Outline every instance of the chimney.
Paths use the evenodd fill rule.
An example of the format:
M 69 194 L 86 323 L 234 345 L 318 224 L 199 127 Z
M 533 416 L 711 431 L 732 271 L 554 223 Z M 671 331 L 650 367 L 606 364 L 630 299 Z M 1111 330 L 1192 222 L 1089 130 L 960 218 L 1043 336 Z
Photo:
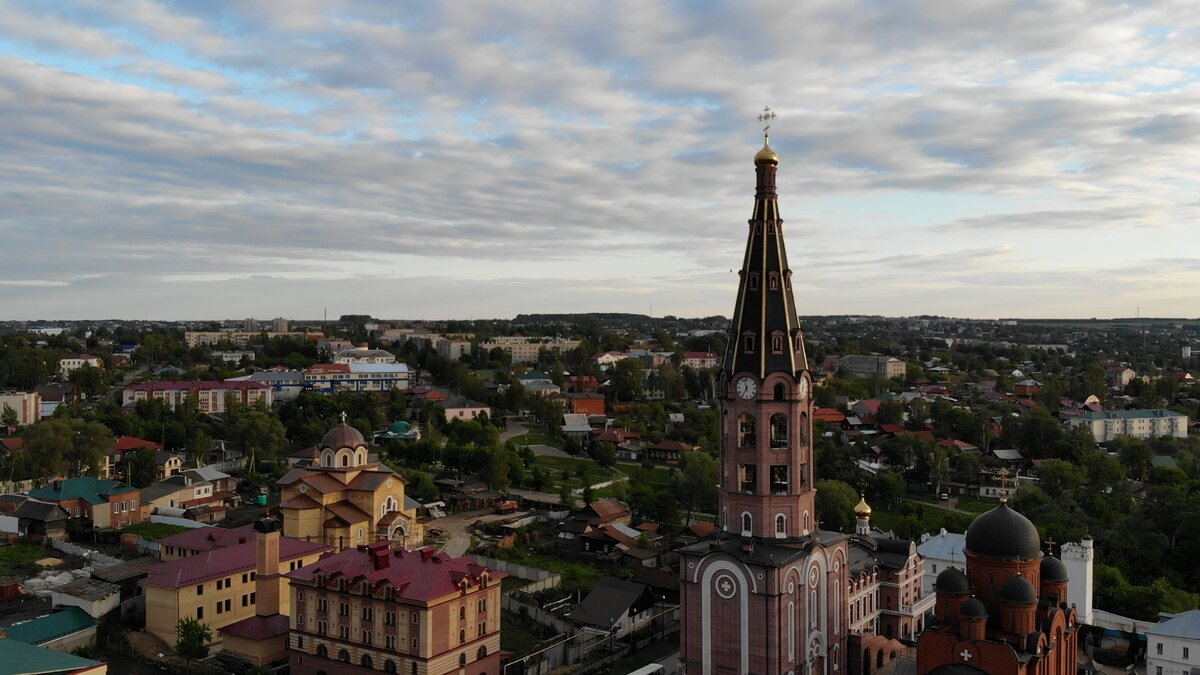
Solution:
M 390 567 L 390 542 L 386 541 L 380 541 L 369 545 L 368 549 L 373 565 L 373 570 L 382 570 Z
M 255 522 L 254 528 L 257 533 L 255 595 L 256 593 L 256 615 L 263 617 L 273 616 L 279 614 L 281 581 L 279 573 L 280 522 L 267 516 Z

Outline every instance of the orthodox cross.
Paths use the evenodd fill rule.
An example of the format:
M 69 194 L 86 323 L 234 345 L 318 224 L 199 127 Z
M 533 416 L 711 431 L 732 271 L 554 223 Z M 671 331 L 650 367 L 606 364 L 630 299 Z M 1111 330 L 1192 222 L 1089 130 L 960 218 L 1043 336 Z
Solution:
M 342 423 L 344 424 L 345 423 L 347 419 L 347 415 L 345 411 L 343 410 L 340 414 L 340 418 Z
M 1044 543 L 1047 548 L 1047 552 L 1049 555 L 1053 555 L 1054 548 L 1053 548 L 1056 543 L 1052 538 L 1048 536 Z
M 1009 497 L 1012 480 L 1008 471 L 1006 468 L 1002 468 L 997 476 L 1001 487 L 1001 502 L 1007 502 Z
M 764 137 L 769 136 L 768 132 L 772 120 L 776 118 L 777 114 L 767 106 L 764 106 L 763 110 L 757 117 L 758 120 L 764 124 Z

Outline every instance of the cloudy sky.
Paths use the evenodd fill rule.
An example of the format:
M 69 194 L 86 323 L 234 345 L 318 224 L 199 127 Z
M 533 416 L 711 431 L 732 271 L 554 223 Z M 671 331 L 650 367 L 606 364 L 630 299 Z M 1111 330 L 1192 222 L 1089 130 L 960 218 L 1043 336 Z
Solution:
M 1200 316 L 1200 9 L 1195 2 L 795 2 L 443 2 L 55 2 L 0 0 L 0 318 L 294 318 L 364 312 L 388 318 L 507 318 L 519 312 L 615 311 L 692 316 L 730 313 L 753 195 L 753 155 L 762 142 L 755 116 L 765 104 L 777 111 L 771 142 L 779 153 L 781 205 L 801 313 L 936 314 L 985 317 Z

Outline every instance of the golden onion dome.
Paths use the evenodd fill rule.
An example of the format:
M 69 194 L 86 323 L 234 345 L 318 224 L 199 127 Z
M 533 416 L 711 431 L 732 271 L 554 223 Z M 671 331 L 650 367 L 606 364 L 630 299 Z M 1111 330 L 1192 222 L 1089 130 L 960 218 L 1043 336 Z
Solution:
M 754 158 L 755 165 L 764 164 L 778 164 L 778 156 L 770 146 L 768 141 L 764 140 L 764 147 L 758 151 Z
M 856 516 L 861 517 L 867 517 L 871 515 L 872 510 L 865 500 L 865 496 L 860 495 L 860 500 L 854 509 Z

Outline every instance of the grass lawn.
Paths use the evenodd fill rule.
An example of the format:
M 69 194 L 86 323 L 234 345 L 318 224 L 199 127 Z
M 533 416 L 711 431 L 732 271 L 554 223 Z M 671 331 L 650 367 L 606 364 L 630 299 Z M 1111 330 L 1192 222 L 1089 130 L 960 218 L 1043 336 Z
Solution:
M 622 471 L 629 475 L 631 483 L 647 483 L 659 485 L 669 485 L 673 469 L 661 466 L 655 466 L 649 469 L 645 469 L 639 464 L 622 463 L 618 465 Z
M 501 633 L 501 649 L 509 651 L 519 655 L 532 653 L 543 639 L 536 631 L 539 627 L 528 620 L 512 612 L 503 611 L 501 615 L 503 626 Z
M 595 567 L 558 558 L 535 550 L 519 549 L 501 549 L 495 548 L 488 552 L 488 556 L 559 574 L 562 578 L 561 588 L 568 592 L 577 589 L 590 590 L 595 584 L 601 574 L 600 570 Z
M 562 449 L 564 445 L 562 439 L 542 433 L 531 431 L 523 435 L 518 436 L 513 439 L 514 443 L 521 445 L 546 445 Z
M 33 576 L 33 562 L 45 557 L 66 557 L 60 553 L 36 544 L 18 543 L 0 547 L 0 576 Z
M 614 471 L 600 466 L 592 461 L 571 458 L 539 456 L 534 459 L 535 464 L 550 472 L 555 486 L 565 483 L 572 489 L 582 488 L 585 482 L 578 477 L 578 472 L 580 468 L 584 470 L 588 479 L 588 483 L 595 483 L 609 480 L 617 475 Z M 567 474 L 564 480 L 563 474 L 565 470 Z
M 148 541 L 156 541 L 188 530 L 189 528 L 177 525 L 158 523 L 143 522 L 123 529 L 123 533 L 135 534 Z

